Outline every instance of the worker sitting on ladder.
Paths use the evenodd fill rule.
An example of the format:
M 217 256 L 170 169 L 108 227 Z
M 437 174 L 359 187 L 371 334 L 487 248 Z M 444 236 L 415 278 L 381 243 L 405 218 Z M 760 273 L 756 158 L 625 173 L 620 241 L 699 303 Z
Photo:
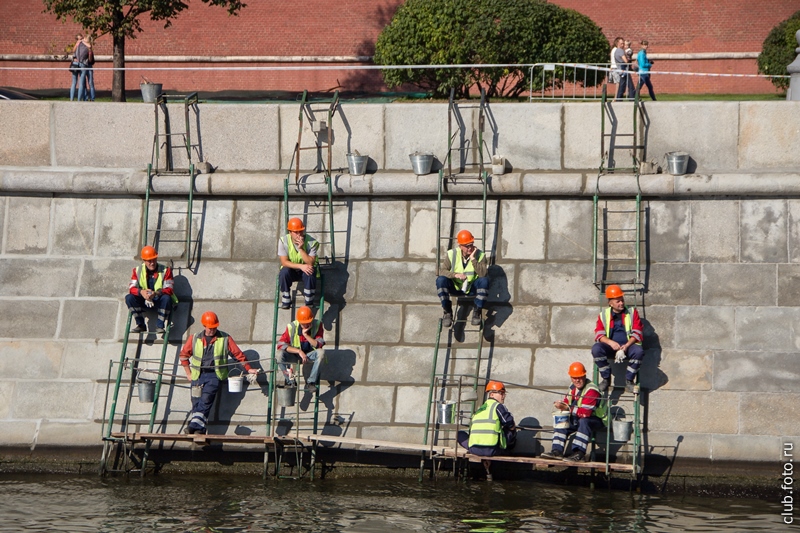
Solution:
M 290 218 L 287 227 L 289 233 L 279 240 L 278 253 L 281 262 L 280 279 L 281 309 L 289 309 L 291 305 L 290 291 L 292 283 L 302 280 L 304 286 L 303 293 L 306 306 L 313 307 L 316 289 L 316 282 L 319 275 L 317 263 L 318 241 L 305 233 L 305 226 L 299 218 Z
M 304 306 L 297 310 L 295 320 L 287 325 L 286 329 L 278 341 L 277 348 L 280 351 L 277 360 L 280 369 L 284 375 L 286 387 L 296 385 L 292 368 L 289 363 L 294 363 L 298 361 L 304 363 L 313 362 L 313 366 L 306 383 L 307 389 L 312 393 L 316 392 L 320 365 L 323 358 L 325 342 L 323 336 L 324 332 L 323 323 L 315 319 L 311 308 Z
M 486 402 L 476 411 L 472 417 L 469 435 L 463 431 L 458 431 L 457 438 L 460 445 L 468 449 L 469 453 L 481 456 L 494 456 L 505 450 L 513 449 L 516 444 L 516 428 L 514 418 L 505 406 L 506 390 L 503 383 L 498 381 L 489 381 L 484 389 L 488 393 Z
M 475 307 L 471 322 L 472 326 L 481 326 L 483 317 L 483 309 L 488 294 L 489 280 L 487 276 L 488 272 L 488 263 L 484 253 L 474 245 L 474 236 L 467 230 L 461 230 L 457 235 L 458 247 L 448 250 L 440 270 L 441 275 L 437 277 L 436 282 L 437 291 L 444 311 L 441 327 L 448 328 L 453 325 L 453 313 L 450 295 L 475 296 Z
M 573 362 L 570 366 L 568 372 L 572 382 L 566 396 L 561 401 L 553 402 L 556 409 L 569 412 L 569 428 L 555 428 L 553 438 L 552 449 L 550 453 L 543 453 L 540 457 L 548 459 L 562 459 L 571 462 L 578 462 L 584 459 L 587 446 L 596 430 L 607 425 L 607 413 L 598 387 L 587 379 L 585 366 L 579 362 Z M 564 457 L 564 449 L 568 435 L 575 432 L 570 456 Z
M 626 371 L 626 381 L 625 392 L 634 393 L 634 383 L 645 352 L 642 347 L 642 324 L 636 309 L 626 307 L 624 300 L 624 293 L 618 285 L 609 285 L 604 293 L 610 305 L 599 314 L 595 330 L 595 343 L 591 350 L 594 361 L 598 368 L 602 379 L 598 386 L 600 392 L 605 392 L 609 386 L 611 376 L 610 359 L 613 358 L 616 363 L 623 363 L 627 355 L 629 361 Z
M 126 304 L 133 316 L 136 325 L 131 331 L 135 333 L 147 332 L 143 314 L 143 307 L 157 307 L 156 333 L 165 333 L 165 322 L 173 306 L 179 302 L 173 291 L 173 276 L 170 268 L 157 263 L 158 254 L 153 246 L 144 246 L 141 251 L 141 258 L 143 262 L 140 266 L 133 269 L 129 287 L 129 293 L 125 297 Z
M 253 384 L 258 370 L 250 367 L 245 356 L 232 338 L 227 334 L 217 329 L 220 321 L 214 312 L 207 311 L 201 316 L 202 331 L 190 337 L 182 348 L 179 355 L 180 363 L 184 368 L 187 378 L 191 380 L 192 410 L 188 424 L 184 432 L 188 434 L 205 434 L 207 430 L 207 420 L 221 382 L 228 379 L 228 359 L 229 355 L 240 361 L 249 375 L 247 380 Z

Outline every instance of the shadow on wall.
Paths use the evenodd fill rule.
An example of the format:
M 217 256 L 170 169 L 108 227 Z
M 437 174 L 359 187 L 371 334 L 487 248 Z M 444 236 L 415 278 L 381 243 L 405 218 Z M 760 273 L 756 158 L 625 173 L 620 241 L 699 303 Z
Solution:
M 513 313 L 513 306 L 509 304 L 511 296 L 508 289 L 508 278 L 504 269 L 498 265 L 490 265 L 488 271 L 488 276 L 490 279 L 488 300 L 493 303 L 487 304 L 487 317 L 484 326 L 484 339 L 493 343 L 495 330 L 500 328 Z

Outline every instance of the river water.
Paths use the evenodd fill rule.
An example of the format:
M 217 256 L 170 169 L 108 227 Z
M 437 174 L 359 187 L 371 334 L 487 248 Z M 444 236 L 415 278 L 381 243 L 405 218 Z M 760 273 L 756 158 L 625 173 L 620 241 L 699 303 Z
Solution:
M 163 475 L 144 478 L 103 478 L 88 476 L 18 475 L 0 475 L 0 531 L 119 532 L 144 531 L 183 532 L 297 531 L 328 532 L 391 533 L 403 531 L 497 533 L 506 531 L 539 532 L 738 532 L 753 531 L 784 532 L 797 526 L 785 526 L 778 502 L 750 499 L 649 495 L 546 484 L 531 481 L 473 482 L 461 483 L 450 480 L 419 483 L 413 479 L 373 478 L 329 479 L 313 481 L 269 480 L 265 483 L 255 476 L 213 475 Z

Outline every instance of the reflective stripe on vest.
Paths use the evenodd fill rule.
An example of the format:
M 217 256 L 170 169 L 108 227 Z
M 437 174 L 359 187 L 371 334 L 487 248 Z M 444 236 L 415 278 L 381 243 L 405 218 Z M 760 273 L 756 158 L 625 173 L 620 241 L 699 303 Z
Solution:
M 158 264 L 157 269 L 158 275 L 155 282 L 153 290 L 158 291 L 163 288 L 164 275 L 166 268 L 164 265 Z M 149 288 L 146 271 L 147 273 L 146 265 L 143 263 L 140 268 L 139 275 L 139 287 L 145 289 Z M 178 304 L 178 299 L 174 293 L 170 294 L 173 304 Z
M 606 307 L 600 315 L 602 323 L 605 329 L 605 336 L 610 339 L 610 330 L 612 321 L 611 316 L 612 311 L 610 307 Z M 632 331 L 632 317 L 634 308 L 626 306 L 623 311 L 624 313 L 624 325 L 626 334 L 630 339 Z M 642 344 L 638 342 L 635 344 Z
M 227 346 L 227 335 L 221 335 L 216 338 L 214 344 L 214 361 L 215 373 L 220 380 L 226 380 L 228 376 L 227 357 L 228 353 Z M 194 347 L 190 361 L 191 369 L 192 381 L 199 379 L 204 351 L 205 347 L 202 338 L 205 333 L 201 332 L 195 335 Z
M 597 404 L 594 410 L 594 416 L 600 418 L 607 427 L 608 415 L 605 403 L 602 400 L 602 395 L 596 385 L 588 381 L 582 390 L 578 400 L 577 407 L 576 405 L 575 410 L 582 408 L 588 408 L 583 405 L 584 394 L 585 395 L 587 391 L 592 390 L 596 391 L 599 397 L 597 400 Z
M 300 253 L 296 248 L 290 234 L 288 234 L 281 238 L 281 239 L 288 252 L 288 258 L 291 263 L 300 264 L 305 264 L 305 263 Z M 310 237 L 306 234 L 304 237 L 304 248 L 306 248 L 308 254 L 312 251 L 317 252 L 319 247 L 319 241 L 312 241 Z M 313 267 L 316 269 L 318 262 L 318 258 L 315 254 Z M 319 272 L 317 272 L 317 277 L 319 277 Z
M 468 445 L 469 447 L 476 446 L 484 446 L 491 447 L 499 445 L 502 449 L 506 449 L 506 439 L 501 427 L 501 423 L 496 411 L 499 404 L 496 400 L 490 398 L 478 409 L 472 417 Z
M 289 332 L 290 342 L 292 347 L 296 348 L 300 348 L 301 343 L 300 334 L 301 329 L 298 321 L 293 321 L 286 326 Z M 313 337 L 319 329 L 320 322 L 316 319 L 312 321 L 310 330 Z
M 462 273 L 467 276 L 466 280 L 461 280 L 454 277 L 453 280 L 456 290 L 460 290 L 465 281 L 471 285 L 478 277 L 474 269 L 472 261 L 467 261 L 466 267 L 464 264 L 460 248 L 452 249 L 447 251 L 448 258 L 451 263 L 451 272 L 456 273 Z M 483 260 L 485 254 L 479 250 L 477 261 L 479 262 Z

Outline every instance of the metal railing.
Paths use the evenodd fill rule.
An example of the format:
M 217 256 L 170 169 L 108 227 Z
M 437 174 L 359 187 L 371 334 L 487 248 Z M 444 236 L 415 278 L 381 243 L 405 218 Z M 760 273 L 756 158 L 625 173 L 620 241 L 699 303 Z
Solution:
M 529 81 L 529 101 L 551 99 L 593 100 L 601 97 L 602 84 L 611 68 L 609 63 L 537 63 L 530 66 Z M 541 84 L 538 96 L 534 88 L 534 81 L 541 79 Z

